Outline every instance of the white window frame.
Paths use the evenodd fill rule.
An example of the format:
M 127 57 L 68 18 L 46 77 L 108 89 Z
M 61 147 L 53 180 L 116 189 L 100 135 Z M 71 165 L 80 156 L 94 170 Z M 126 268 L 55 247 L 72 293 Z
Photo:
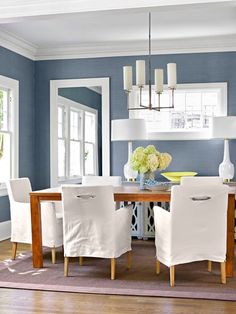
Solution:
M 57 157 L 58 153 L 57 142 L 57 104 L 58 90 L 59 88 L 82 87 L 88 87 L 101 86 L 102 106 L 102 171 L 102 175 L 106 176 L 110 176 L 110 106 L 109 83 L 110 79 L 106 77 L 104 78 L 99 78 L 77 79 L 55 80 L 50 80 L 50 183 L 51 187 L 55 187 L 59 185 L 57 178 L 58 178 L 58 170 Z
M 163 132 L 162 131 L 154 132 L 148 132 L 148 140 L 209 140 L 211 137 L 211 132 L 210 128 L 205 130 L 190 130 L 186 129 Z M 201 90 L 208 89 L 220 89 L 221 93 L 221 97 L 219 111 L 219 116 L 227 116 L 228 109 L 227 100 L 227 82 L 220 82 L 218 83 L 202 83 L 182 84 L 178 84 L 177 87 L 178 90 L 183 90 L 190 89 L 188 90 L 201 89 Z M 129 113 L 129 118 L 133 118 L 132 109 Z M 164 89 L 167 89 L 167 86 L 164 86 Z
M 9 130 L 11 134 L 11 178 L 19 178 L 19 81 L 14 79 L 9 78 L 5 76 L 0 75 L 0 88 L 9 90 L 10 103 L 9 104 L 9 112 L 8 116 L 9 122 Z M 0 196 L 8 195 L 5 183 L 0 184 Z
M 65 158 L 66 156 L 65 163 L 65 177 L 59 177 L 58 175 L 57 181 L 61 184 L 67 182 L 72 182 L 70 183 L 76 182 L 82 177 L 81 175 L 77 176 L 71 176 L 69 172 L 70 170 L 70 155 L 69 142 L 71 141 L 70 132 L 70 115 L 71 111 L 77 112 L 81 112 L 82 116 L 82 124 L 81 129 L 82 137 L 76 141 L 81 142 L 81 147 L 80 164 L 81 168 L 80 171 L 84 176 L 85 172 L 84 153 L 85 143 L 90 143 L 85 141 L 85 127 L 84 123 L 85 119 L 85 112 L 89 112 L 95 114 L 95 128 L 98 132 L 98 111 L 97 110 L 77 102 L 73 101 L 61 96 L 58 96 L 58 107 L 63 108 L 65 113 L 66 113 L 66 117 L 63 117 L 64 121 L 63 126 L 65 127 L 62 131 L 64 135 L 65 145 Z M 94 162 L 95 175 L 99 174 L 98 173 L 98 135 L 96 131 L 95 139 L 94 148 L 96 159 Z

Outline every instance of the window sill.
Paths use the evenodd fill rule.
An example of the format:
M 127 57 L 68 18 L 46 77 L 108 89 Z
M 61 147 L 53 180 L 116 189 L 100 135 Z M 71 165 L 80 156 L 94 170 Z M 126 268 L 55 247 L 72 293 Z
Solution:
M 3 188 L 5 187 L 1 188 L 0 189 L 0 197 L 5 196 L 7 196 L 8 195 L 7 190 L 7 188 Z
M 204 131 L 179 131 L 159 132 L 152 132 L 148 133 L 148 140 L 207 140 L 211 139 L 210 131 L 208 130 Z

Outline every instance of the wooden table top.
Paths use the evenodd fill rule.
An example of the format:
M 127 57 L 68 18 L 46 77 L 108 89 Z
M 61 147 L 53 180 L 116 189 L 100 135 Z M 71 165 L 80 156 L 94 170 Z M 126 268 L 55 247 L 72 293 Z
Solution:
M 171 192 L 170 190 L 165 191 L 139 190 L 139 185 L 123 185 L 118 187 L 114 187 L 114 200 L 117 201 L 141 201 L 139 202 L 146 201 L 161 201 L 165 202 L 163 201 L 170 202 Z M 35 191 L 30 193 L 30 195 L 38 197 L 42 200 L 45 199 L 57 200 L 61 200 L 61 189 L 62 188 L 58 187 L 56 188 L 52 188 Z M 230 186 L 229 194 L 235 194 L 236 191 L 235 186 Z

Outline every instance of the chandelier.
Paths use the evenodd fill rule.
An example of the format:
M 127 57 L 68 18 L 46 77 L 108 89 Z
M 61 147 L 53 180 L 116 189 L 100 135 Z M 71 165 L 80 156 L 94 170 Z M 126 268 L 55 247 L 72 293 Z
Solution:
M 163 91 L 164 87 L 163 85 L 164 77 L 163 69 L 155 69 L 154 73 L 155 83 L 155 93 L 158 95 L 157 106 L 152 106 L 152 95 L 151 72 L 151 14 L 149 11 L 149 43 L 148 66 L 148 105 L 143 105 L 142 92 L 145 86 L 146 81 L 145 76 L 145 60 L 136 60 L 136 85 L 139 90 L 139 107 L 130 107 L 130 94 L 133 88 L 132 66 L 123 66 L 123 73 L 124 89 L 127 94 L 127 104 L 128 110 L 139 110 L 146 109 L 159 111 L 162 109 L 174 109 L 174 91 L 176 88 L 177 80 L 176 67 L 176 63 L 167 63 L 167 78 L 168 90 L 170 90 L 170 97 L 171 101 L 169 106 L 161 106 L 161 95 Z

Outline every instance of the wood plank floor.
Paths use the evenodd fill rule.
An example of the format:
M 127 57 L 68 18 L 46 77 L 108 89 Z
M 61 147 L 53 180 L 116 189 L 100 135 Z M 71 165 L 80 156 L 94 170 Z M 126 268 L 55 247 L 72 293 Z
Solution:
M 66 313 L 93 314 L 91 313 L 104 314 L 118 314 L 116 313 L 129 314 L 133 313 L 137 314 L 142 313 L 155 314 L 159 313 L 166 314 L 171 313 L 180 314 L 205 314 L 212 313 L 216 314 L 225 313 L 229 314 L 236 313 L 236 302 L 215 301 L 203 300 L 180 299 L 168 298 L 145 297 L 112 296 L 69 293 L 34 291 L 14 289 L 0 289 L 0 314 L 25 313 L 45 313 L 49 314 Z M 10 241 L 2 241 L 0 244 L 0 260 L 3 260 L 11 256 L 11 246 Z M 30 249 L 30 246 L 24 245 L 19 245 L 19 251 Z

